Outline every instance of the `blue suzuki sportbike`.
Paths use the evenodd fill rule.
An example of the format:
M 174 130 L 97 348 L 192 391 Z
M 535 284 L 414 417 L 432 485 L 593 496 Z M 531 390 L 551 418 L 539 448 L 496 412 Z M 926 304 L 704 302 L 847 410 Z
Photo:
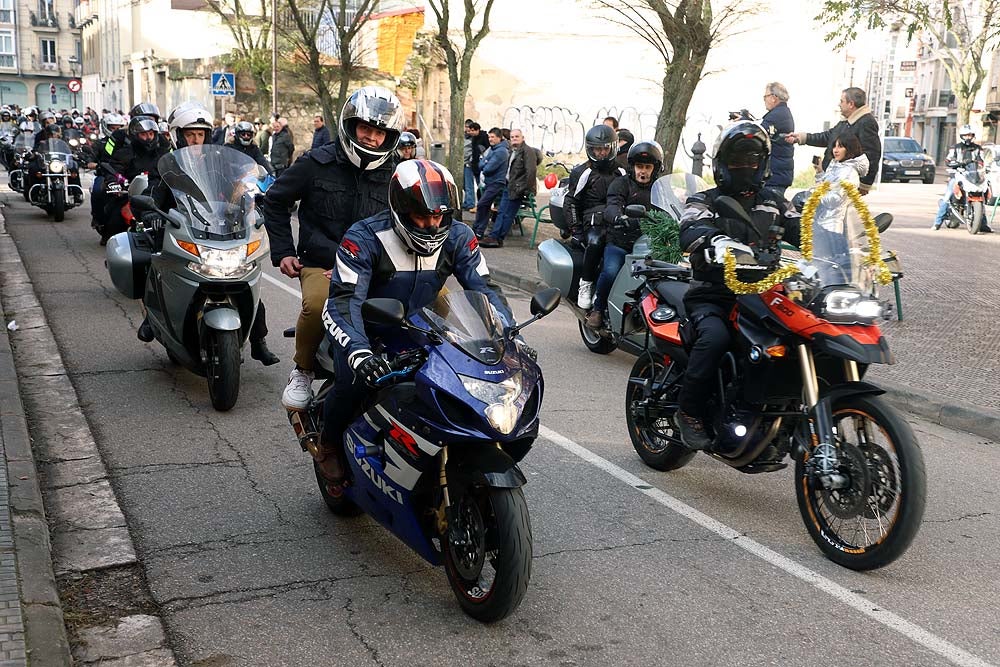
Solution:
M 531 302 L 532 319 L 506 330 L 484 294 L 470 290 L 444 293 L 433 304 L 407 317 L 402 303 L 393 299 L 368 299 L 361 309 L 368 330 L 389 331 L 382 344 L 393 371 L 385 377 L 345 434 L 343 444 L 350 482 L 340 497 L 331 496 L 316 464 L 316 478 L 327 506 L 337 515 L 369 514 L 430 563 L 445 566 L 448 580 L 464 612 L 481 622 L 494 622 L 507 616 L 518 606 L 526 591 L 531 570 L 532 536 L 526 503 L 520 487 L 527 482 L 517 463 L 526 455 L 538 433 L 543 384 L 540 368 L 521 348 L 515 337 L 524 326 L 552 312 L 560 301 L 560 291 L 548 288 L 535 295 Z M 323 402 L 332 386 L 332 362 L 325 342 L 317 358 L 325 372 L 326 382 L 305 411 L 288 413 L 302 449 L 315 452 L 322 426 Z

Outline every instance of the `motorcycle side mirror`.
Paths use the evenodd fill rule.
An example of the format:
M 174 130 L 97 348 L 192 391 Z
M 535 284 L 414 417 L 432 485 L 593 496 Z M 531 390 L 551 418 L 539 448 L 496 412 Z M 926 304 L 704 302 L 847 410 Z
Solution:
M 148 187 L 148 178 L 144 175 L 139 175 L 134 178 L 130 184 L 128 190 L 129 197 L 133 197 L 137 195 L 141 195 Z
M 892 213 L 884 212 L 874 216 L 874 221 L 879 232 L 883 233 L 889 228 L 893 221 Z
M 549 314 L 557 308 L 561 300 L 561 292 L 556 288 L 548 288 L 540 291 L 533 295 L 530 305 L 530 311 L 533 316 L 544 316 Z
M 267 172 L 262 165 L 257 164 L 256 169 L 256 177 L 258 181 L 263 181 L 267 176 Z
M 151 211 L 156 213 L 166 220 L 174 227 L 179 228 L 182 226 L 179 222 L 170 215 L 164 212 L 157 207 L 154 200 L 151 196 L 138 194 L 134 195 L 130 194 L 129 199 L 129 204 L 135 212 Z
M 719 217 L 738 219 L 752 225 L 752 221 L 749 215 L 737 201 L 731 197 L 723 195 L 715 199 L 714 204 Z
M 362 317 L 365 323 L 380 326 L 399 326 L 405 322 L 405 310 L 402 302 L 396 299 L 382 298 L 373 298 L 363 302 L 361 310 Z
M 625 207 L 625 215 L 630 218 L 640 218 L 645 217 L 647 211 L 645 206 L 638 204 L 633 204 Z

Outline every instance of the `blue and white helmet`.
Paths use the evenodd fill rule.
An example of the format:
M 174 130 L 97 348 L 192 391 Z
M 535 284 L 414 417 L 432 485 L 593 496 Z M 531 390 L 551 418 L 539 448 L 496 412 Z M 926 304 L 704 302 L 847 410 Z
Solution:
M 346 103 L 340 115 L 338 137 L 341 145 L 354 165 L 364 170 L 375 170 L 388 159 L 396 148 L 403 126 L 402 107 L 397 97 L 387 89 L 376 86 L 365 86 L 352 94 Z M 386 132 L 386 136 L 380 146 L 373 148 L 362 145 L 358 140 L 356 130 L 357 126 L 360 121 Z

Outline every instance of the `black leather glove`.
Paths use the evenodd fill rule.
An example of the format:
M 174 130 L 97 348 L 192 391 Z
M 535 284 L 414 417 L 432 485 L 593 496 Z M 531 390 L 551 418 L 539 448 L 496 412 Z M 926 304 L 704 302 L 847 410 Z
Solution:
M 392 369 L 384 358 L 379 355 L 375 355 L 370 352 L 366 354 L 360 354 L 355 359 L 353 366 L 356 376 L 362 379 L 369 388 L 379 388 L 378 380 L 392 372 Z

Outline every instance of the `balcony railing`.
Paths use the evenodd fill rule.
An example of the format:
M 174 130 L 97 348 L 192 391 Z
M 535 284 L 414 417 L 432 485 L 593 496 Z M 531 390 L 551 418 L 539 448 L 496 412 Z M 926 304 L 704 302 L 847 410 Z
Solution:
M 954 105 L 954 96 L 951 90 L 943 90 L 938 91 L 937 100 L 937 104 L 934 106 L 943 107 L 949 107 Z
M 29 12 L 30 23 L 32 27 L 42 27 L 59 28 L 59 23 L 57 17 L 54 15 L 43 15 L 40 17 L 33 11 Z

